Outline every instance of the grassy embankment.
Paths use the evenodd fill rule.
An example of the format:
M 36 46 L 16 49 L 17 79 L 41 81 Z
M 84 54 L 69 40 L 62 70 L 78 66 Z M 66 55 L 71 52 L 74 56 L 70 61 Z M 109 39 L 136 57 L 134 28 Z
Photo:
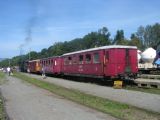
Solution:
M 64 88 L 54 84 L 50 83 L 26 76 L 26 75 L 19 73 L 15 73 L 14 76 L 37 86 L 41 88 L 45 89 L 55 94 L 62 96 L 67 99 L 71 100 L 78 103 L 95 109 L 100 111 L 111 115 L 118 118 L 128 120 L 149 120 L 153 119 L 155 120 L 159 120 L 160 116 L 160 114 L 145 110 L 141 109 L 125 104 L 117 102 L 102 98 L 87 94 L 81 92 L 76 90 Z
M 5 112 L 3 100 L 1 94 L 0 95 L 0 120 L 6 120 L 6 113 Z M 4 83 L 5 78 L 5 74 L 1 72 L 0 73 L 0 85 Z

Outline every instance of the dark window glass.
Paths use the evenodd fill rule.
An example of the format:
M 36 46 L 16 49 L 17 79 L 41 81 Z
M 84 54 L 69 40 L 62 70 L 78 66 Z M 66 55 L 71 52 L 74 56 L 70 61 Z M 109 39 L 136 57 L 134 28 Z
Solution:
M 72 64 L 72 57 L 70 56 L 69 55 L 68 60 L 69 64 Z
M 106 51 L 106 60 L 109 60 L 109 51 Z
M 73 57 L 73 64 L 77 64 L 77 59 L 75 54 Z
M 83 55 L 79 55 L 79 64 L 83 64 Z
M 51 61 L 51 64 L 53 64 L 53 58 Z
M 68 60 L 72 60 L 72 57 L 68 57 Z
M 86 63 L 91 63 L 91 54 L 86 54 Z

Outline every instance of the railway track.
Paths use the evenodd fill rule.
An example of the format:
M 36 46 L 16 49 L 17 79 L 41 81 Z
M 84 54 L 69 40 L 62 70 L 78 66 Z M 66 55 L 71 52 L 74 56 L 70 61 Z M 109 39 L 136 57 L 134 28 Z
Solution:
M 140 78 L 151 79 L 159 79 L 160 81 L 160 75 L 147 74 L 142 74 L 137 76 Z
M 139 86 L 137 87 L 144 88 L 155 88 L 160 89 L 160 75 L 154 75 L 146 74 L 142 74 L 138 76 L 138 79 L 131 81 L 133 80 L 124 80 L 123 84 L 124 86 L 128 86 L 128 85 L 132 87 Z M 56 78 L 61 78 L 72 81 L 76 81 L 84 83 L 89 83 L 96 84 L 102 86 L 107 86 L 112 87 L 114 83 L 113 82 L 112 80 L 102 80 L 94 78 L 90 78 L 76 77 L 69 76 L 65 77 L 56 76 L 50 75 L 46 75 L 48 76 Z M 40 75 L 39 73 L 38 75 Z

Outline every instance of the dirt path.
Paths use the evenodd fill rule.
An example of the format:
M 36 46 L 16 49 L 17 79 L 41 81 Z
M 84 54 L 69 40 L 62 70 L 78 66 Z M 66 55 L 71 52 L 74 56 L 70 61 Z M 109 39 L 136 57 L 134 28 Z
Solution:
M 129 104 L 135 106 L 153 111 L 158 112 L 160 113 L 160 95 L 152 94 L 141 92 L 128 90 L 120 89 L 116 89 L 109 87 L 96 85 L 94 84 L 84 83 L 72 81 L 56 78 L 51 77 L 47 77 L 47 79 L 42 79 L 42 76 L 38 75 L 30 74 L 25 74 L 28 75 L 31 77 L 38 78 L 38 79 L 47 81 L 64 87 L 75 89 L 77 89 L 86 93 L 94 95 L 105 98 L 116 101 Z
M 39 88 L 15 78 L 8 76 L 7 78 L 8 80 L 9 81 L 2 85 L 0 87 L 2 94 L 6 101 L 5 102 L 6 112 L 7 110 L 8 115 L 11 120 L 115 120 L 117 119 L 109 115 L 104 114 L 78 104 L 72 102 L 62 98 L 47 91 Z

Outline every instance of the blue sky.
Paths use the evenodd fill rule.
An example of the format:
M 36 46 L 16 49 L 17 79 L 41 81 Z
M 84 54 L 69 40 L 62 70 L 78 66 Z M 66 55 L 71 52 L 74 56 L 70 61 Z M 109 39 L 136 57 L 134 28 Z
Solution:
M 0 58 L 10 58 L 14 56 L 20 55 L 20 50 L 21 48 L 21 53 L 25 54 L 29 52 L 29 50 L 40 51 L 44 48 L 47 48 L 52 45 L 56 42 L 63 41 L 68 41 L 73 39 L 82 37 L 88 33 L 92 31 L 96 31 L 104 26 L 108 28 L 113 38 L 118 29 L 123 29 L 127 38 L 129 38 L 131 33 L 136 32 L 138 27 L 142 24 L 142 26 L 151 25 L 157 22 L 160 23 L 160 0 L 98 0 L 0 0 Z

